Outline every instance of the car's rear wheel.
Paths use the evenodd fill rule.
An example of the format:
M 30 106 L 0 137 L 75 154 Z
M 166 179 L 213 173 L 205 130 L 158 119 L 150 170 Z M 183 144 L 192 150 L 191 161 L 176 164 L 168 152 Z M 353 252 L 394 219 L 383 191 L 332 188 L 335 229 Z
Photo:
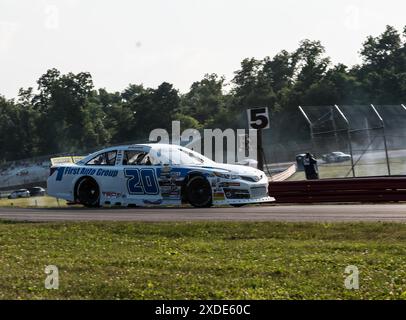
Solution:
M 97 207 L 99 206 L 100 198 L 100 191 L 99 187 L 97 183 L 94 179 L 90 178 L 84 178 L 78 182 L 76 189 L 75 196 L 76 202 L 78 202 L 83 205 L 87 207 Z
M 187 200 L 192 206 L 200 208 L 209 207 L 212 205 L 212 190 L 210 184 L 208 180 L 202 176 L 194 176 L 187 182 L 186 186 L 186 190 Z

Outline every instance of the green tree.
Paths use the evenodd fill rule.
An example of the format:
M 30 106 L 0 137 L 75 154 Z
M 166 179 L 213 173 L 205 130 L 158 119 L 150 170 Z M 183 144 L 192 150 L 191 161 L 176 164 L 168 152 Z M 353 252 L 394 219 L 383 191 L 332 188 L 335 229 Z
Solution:
M 405 42 L 398 31 L 391 26 L 387 26 L 385 31 L 379 37 L 368 37 L 362 48 L 361 53 L 364 63 L 363 65 L 354 69 L 354 72 L 362 84 L 364 90 L 370 100 L 375 103 L 389 104 L 391 103 L 395 104 L 404 103 L 406 96 L 406 65 Z
M 99 89 L 96 95 L 91 100 L 96 104 L 100 104 L 104 114 L 103 119 L 103 125 L 109 133 L 111 143 L 115 144 L 135 139 L 135 134 L 134 130 L 136 123 L 135 124 L 134 113 L 135 111 L 131 109 L 131 103 L 128 102 L 131 100 L 130 90 L 131 92 L 131 85 L 129 88 L 125 89 L 123 93 L 118 92 L 112 93 L 107 92 L 105 89 Z M 142 86 L 139 86 L 138 90 L 143 91 Z
M 177 90 L 173 88 L 173 85 L 166 82 L 164 82 L 155 89 L 150 88 L 144 89 L 142 87 L 132 85 L 122 94 L 125 100 L 124 107 L 132 114 L 129 116 L 133 118 L 132 123 L 127 127 L 131 128 L 131 139 L 147 139 L 151 130 L 158 128 L 162 128 L 169 131 L 171 128 L 171 122 L 174 118 L 175 114 L 180 110 L 180 98 Z
M 244 59 L 241 64 L 241 69 L 235 72 L 235 76 L 232 81 L 234 85 L 232 94 L 234 95 L 234 103 L 239 111 L 243 110 L 250 107 L 261 106 L 266 106 L 273 108 L 276 100 L 276 96 L 272 86 L 272 71 L 268 68 L 264 69 L 264 62 L 253 58 L 249 59 Z
M 193 118 L 198 122 L 193 125 L 197 126 L 204 125 L 213 120 L 217 114 L 226 108 L 225 101 L 225 97 L 223 93 L 223 90 L 225 79 L 224 77 L 220 77 L 216 74 L 206 74 L 202 80 L 193 83 L 188 93 L 182 96 L 181 101 L 181 108 L 180 112 L 188 116 Z
M 103 127 L 103 114 L 102 110 L 96 110 L 99 105 L 89 104 L 88 101 L 92 95 L 93 85 L 91 74 L 84 72 L 76 74 L 70 73 L 63 75 L 56 69 L 50 69 L 38 81 L 38 87 L 39 93 L 33 97 L 33 106 L 40 114 L 38 125 L 38 132 L 40 137 L 39 150 L 44 153 L 49 152 L 54 153 L 81 150 L 93 142 L 98 143 L 109 140 L 107 136 L 96 138 L 88 138 L 87 134 L 94 132 L 101 134 L 108 133 Z
M 20 159 L 29 157 L 37 153 L 36 146 L 37 140 L 35 124 L 36 117 L 36 113 L 28 104 L 28 106 L 23 103 L 16 103 L 12 100 L 6 100 L 4 97 L 0 96 L 0 161 Z
M 300 44 L 299 48 L 293 53 L 293 60 L 295 61 L 296 69 L 296 76 L 294 90 L 300 94 L 305 93 L 312 85 L 316 84 L 324 78 L 330 64 L 330 58 L 325 56 L 325 49 L 319 41 L 304 40 Z

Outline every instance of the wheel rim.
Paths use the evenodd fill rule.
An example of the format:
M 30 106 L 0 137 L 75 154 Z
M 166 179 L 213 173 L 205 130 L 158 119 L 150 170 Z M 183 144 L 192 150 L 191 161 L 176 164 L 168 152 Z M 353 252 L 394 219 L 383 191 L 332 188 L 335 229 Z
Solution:
M 192 178 L 192 179 L 188 185 L 188 199 L 190 203 L 191 204 L 195 206 L 205 206 L 209 204 L 211 200 L 211 189 L 210 185 L 207 180 L 201 177 L 195 177 L 197 178 Z
M 78 199 L 81 204 L 88 206 L 96 206 L 99 200 L 99 189 L 97 183 L 89 179 L 83 179 L 79 184 L 77 189 L 78 191 Z

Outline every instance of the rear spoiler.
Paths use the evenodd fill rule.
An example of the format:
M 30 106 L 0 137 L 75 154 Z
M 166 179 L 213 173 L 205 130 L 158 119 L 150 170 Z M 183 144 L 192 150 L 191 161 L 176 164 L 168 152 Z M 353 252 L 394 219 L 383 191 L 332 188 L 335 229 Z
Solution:
M 50 158 L 51 164 L 52 166 L 57 165 L 71 163 L 75 163 L 79 161 L 85 157 L 83 156 L 67 156 L 63 157 Z

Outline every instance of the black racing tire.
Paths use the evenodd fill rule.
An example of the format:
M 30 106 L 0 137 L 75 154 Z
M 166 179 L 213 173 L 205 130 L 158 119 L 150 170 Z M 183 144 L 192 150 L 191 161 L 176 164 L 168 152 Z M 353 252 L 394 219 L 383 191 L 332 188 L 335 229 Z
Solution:
M 208 180 L 202 176 L 192 176 L 188 181 L 186 185 L 186 197 L 188 202 L 193 206 L 199 208 L 206 208 L 212 206 L 212 190 L 210 184 Z
M 79 180 L 75 189 L 75 201 L 87 207 L 100 207 L 100 189 L 97 183 L 94 179 L 89 177 L 86 177 L 80 180 Z
M 245 206 L 247 204 L 229 204 L 232 206 L 237 208 Z

